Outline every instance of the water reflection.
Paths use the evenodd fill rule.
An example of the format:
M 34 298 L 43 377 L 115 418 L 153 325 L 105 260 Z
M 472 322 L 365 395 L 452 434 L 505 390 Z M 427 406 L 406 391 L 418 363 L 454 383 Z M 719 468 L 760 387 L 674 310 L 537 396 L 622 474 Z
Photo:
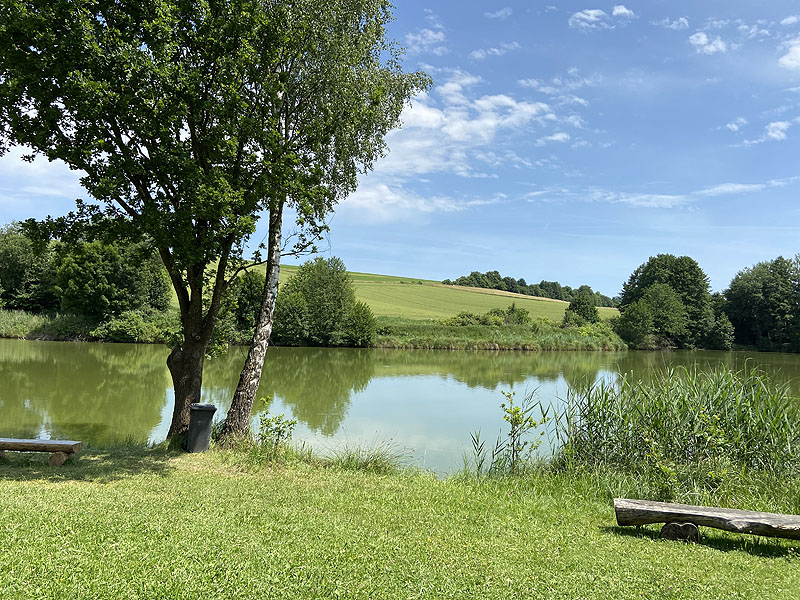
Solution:
M 623 353 L 575 352 L 553 353 L 415 351 L 302 348 L 271 348 L 254 412 L 284 413 L 300 422 L 296 435 L 314 445 L 331 447 L 344 441 L 360 442 L 392 438 L 402 447 L 408 448 L 423 465 L 442 471 L 459 466 L 471 432 L 480 429 L 491 438 L 500 430 L 499 390 L 537 390 L 542 401 L 556 403 L 571 389 L 586 387 L 601 377 L 613 379 L 628 371 L 641 378 L 670 365 L 697 365 L 701 368 L 722 364 L 735 368 L 759 366 L 792 383 L 797 394 L 800 357 L 794 355 L 709 352 Z M 165 362 L 167 351 L 163 346 L 59 343 L 0 340 L 0 436 L 78 438 L 97 445 L 125 439 L 160 441 L 166 434 L 172 409 L 173 392 Z M 218 405 L 220 418 L 226 413 L 245 357 L 244 349 L 235 349 L 228 354 L 206 363 L 202 401 Z

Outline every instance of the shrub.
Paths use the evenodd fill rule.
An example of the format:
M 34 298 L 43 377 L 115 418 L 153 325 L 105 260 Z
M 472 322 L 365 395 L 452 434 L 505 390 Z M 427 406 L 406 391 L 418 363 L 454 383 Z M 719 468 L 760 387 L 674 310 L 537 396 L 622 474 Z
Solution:
M 115 342 L 135 342 L 150 343 L 167 342 L 179 329 L 180 325 L 175 314 L 169 315 L 151 308 L 126 311 L 117 316 L 112 317 L 99 325 L 89 333 L 92 337 Z
M 60 297 L 62 309 L 101 319 L 128 311 L 149 307 L 163 310 L 170 304 L 169 288 L 163 268 L 155 255 L 142 244 L 108 244 L 98 241 L 59 246 L 56 257 L 55 280 L 55 292 Z
M 375 317 L 365 304 L 356 302 L 352 282 L 341 260 L 334 257 L 327 260 L 320 258 L 305 263 L 283 287 L 278 295 L 272 337 L 273 341 L 278 344 L 324 346 L 350 345 L 363 346 L 373 344 L 376 333 Z
M 19 224 L 13 223 L 0 229 L 0 301 L 4 302 L 7 308 L 39 312 L 43 310 L 56 309 L 60 306 L 60 301 L 54 290 L 55 267 L 53 261 L 53 244 L 39 247 L 25 234 Z
M 571 324 L 577 321 L 571 315 L 577 315 L 586 322 L 593 323 L 600 321 L 599 313 L 596 306 L 594 296 L 582 293 L 571 301 L 565 313 L 564 325 L 568 327 L 568 317 Z
M 641 301 L 636 301 L 625 307 L 616 323 L 615 321 L 616 332 L 630 347 L 639 348 L 644 346 L 652 338 L 653 322 L 653 316 L 647 304 Z
M 300 292 L 287 293 L 284 289 L 279 294 L 276 305 L 272 335 L 272 340 L 279 344 L 296 346 L 305 343 L 308 337 L 307 319 L 308 311 L 305 299 Z
M 368 347 L 374 344 L 376 336 L 376 323 L 374 315 L 369 306 L 362 302 L 355 302 L 344 321 L 344 331 L 345 341 L 349 346 L 362 347 Z
M 442 325 L 455 326 L 469 326 L 481 324 L 481 318 L 479 315 L 465 311 L 461 311 L 455 316 L 442 320 Z
M 576 311 L 566 310 L 562 322 L 562 326 L 566 328 L 575 327 L 581 327 L 587 324 L 589 322 Z

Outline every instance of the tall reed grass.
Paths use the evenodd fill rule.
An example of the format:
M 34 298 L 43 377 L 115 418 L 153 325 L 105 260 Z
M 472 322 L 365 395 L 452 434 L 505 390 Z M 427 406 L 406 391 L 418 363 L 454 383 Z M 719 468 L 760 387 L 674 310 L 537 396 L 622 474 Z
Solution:
M 617 383 L 600 382 L 585 389 L 570 392 L 562 409 L 552 413 L 551 428 L 558 449 L 554 457 L 556 464 L 618 467 L 634 469 L 649 465 L 658 467 L 666 472 L 695 467 L 708 468 L 710 473 L 735 470 L 750 470 L 793 476 L 800 474 L 800 399 L 792 396 L 788 385 L 775 383 L 765 372 L 756 369 L 735 371 L 723 367 L 708 372 L 680 367 L 663 370 L 645 381 L 626 375 Z

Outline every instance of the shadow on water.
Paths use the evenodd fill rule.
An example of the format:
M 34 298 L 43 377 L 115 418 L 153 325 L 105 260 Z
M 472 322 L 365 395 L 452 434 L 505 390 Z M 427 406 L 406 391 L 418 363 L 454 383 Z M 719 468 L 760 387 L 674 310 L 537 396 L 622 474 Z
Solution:
M 729 534 L 709 528 L 702 528 L 700 545 L 724 552 L 744 552 L 758 557 L 791 559 L 797 558 L 800 551 L 800 543 L 793 540 L 785 540 L 753 536 Z M 629 538 L 644 538 L 656 541 L 660 540 L 659 535 L 659 530 L 647 527 L 634 527 L 604 526 L 599 529 L 606 533 Z M 679 544 L 684 542 L 662 540 L 666 544 Z
M 165 476 L 170 472 L 169 460 L 180 454 L 175 451 L 138 445 L 129 445 L 110 448 L 93 448 L 82 452 L 71 458 L 61 466 L 51 467 L 48 463 L 49 453 L 26 453 L 6 452 L 6 458 L 0 458 L 0 480 L 27 481 L 83 481 L 99 483 L 108 483 L 136 476 L 151 474 Z

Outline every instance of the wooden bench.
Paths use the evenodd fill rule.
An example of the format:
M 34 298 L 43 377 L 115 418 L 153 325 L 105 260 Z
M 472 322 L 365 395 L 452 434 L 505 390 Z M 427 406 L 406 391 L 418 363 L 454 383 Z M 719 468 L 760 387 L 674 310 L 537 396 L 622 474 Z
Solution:
M 622 526 L 667 523 L 662 529 L 661 536 L 670 539 L 681 539 L 698 541 L 697 526 L 706 526 L 732 532 L 790 539 L 800 539 L 800 516 L 690 505 L 627 499 L 614 499 L 614 506 L 618 525 Z
M 12 451 L 29 452 L 48 452 L 52 453 L 49 460 L 50 466 L 57 466 L 61 465 L 74 454 L 80 452 L 82 448 L 82 442 L 78 441 L 64 440 L 46 440 L 24 439 L 0 438 L 0 458 L 3 458 L 6 450 Z

